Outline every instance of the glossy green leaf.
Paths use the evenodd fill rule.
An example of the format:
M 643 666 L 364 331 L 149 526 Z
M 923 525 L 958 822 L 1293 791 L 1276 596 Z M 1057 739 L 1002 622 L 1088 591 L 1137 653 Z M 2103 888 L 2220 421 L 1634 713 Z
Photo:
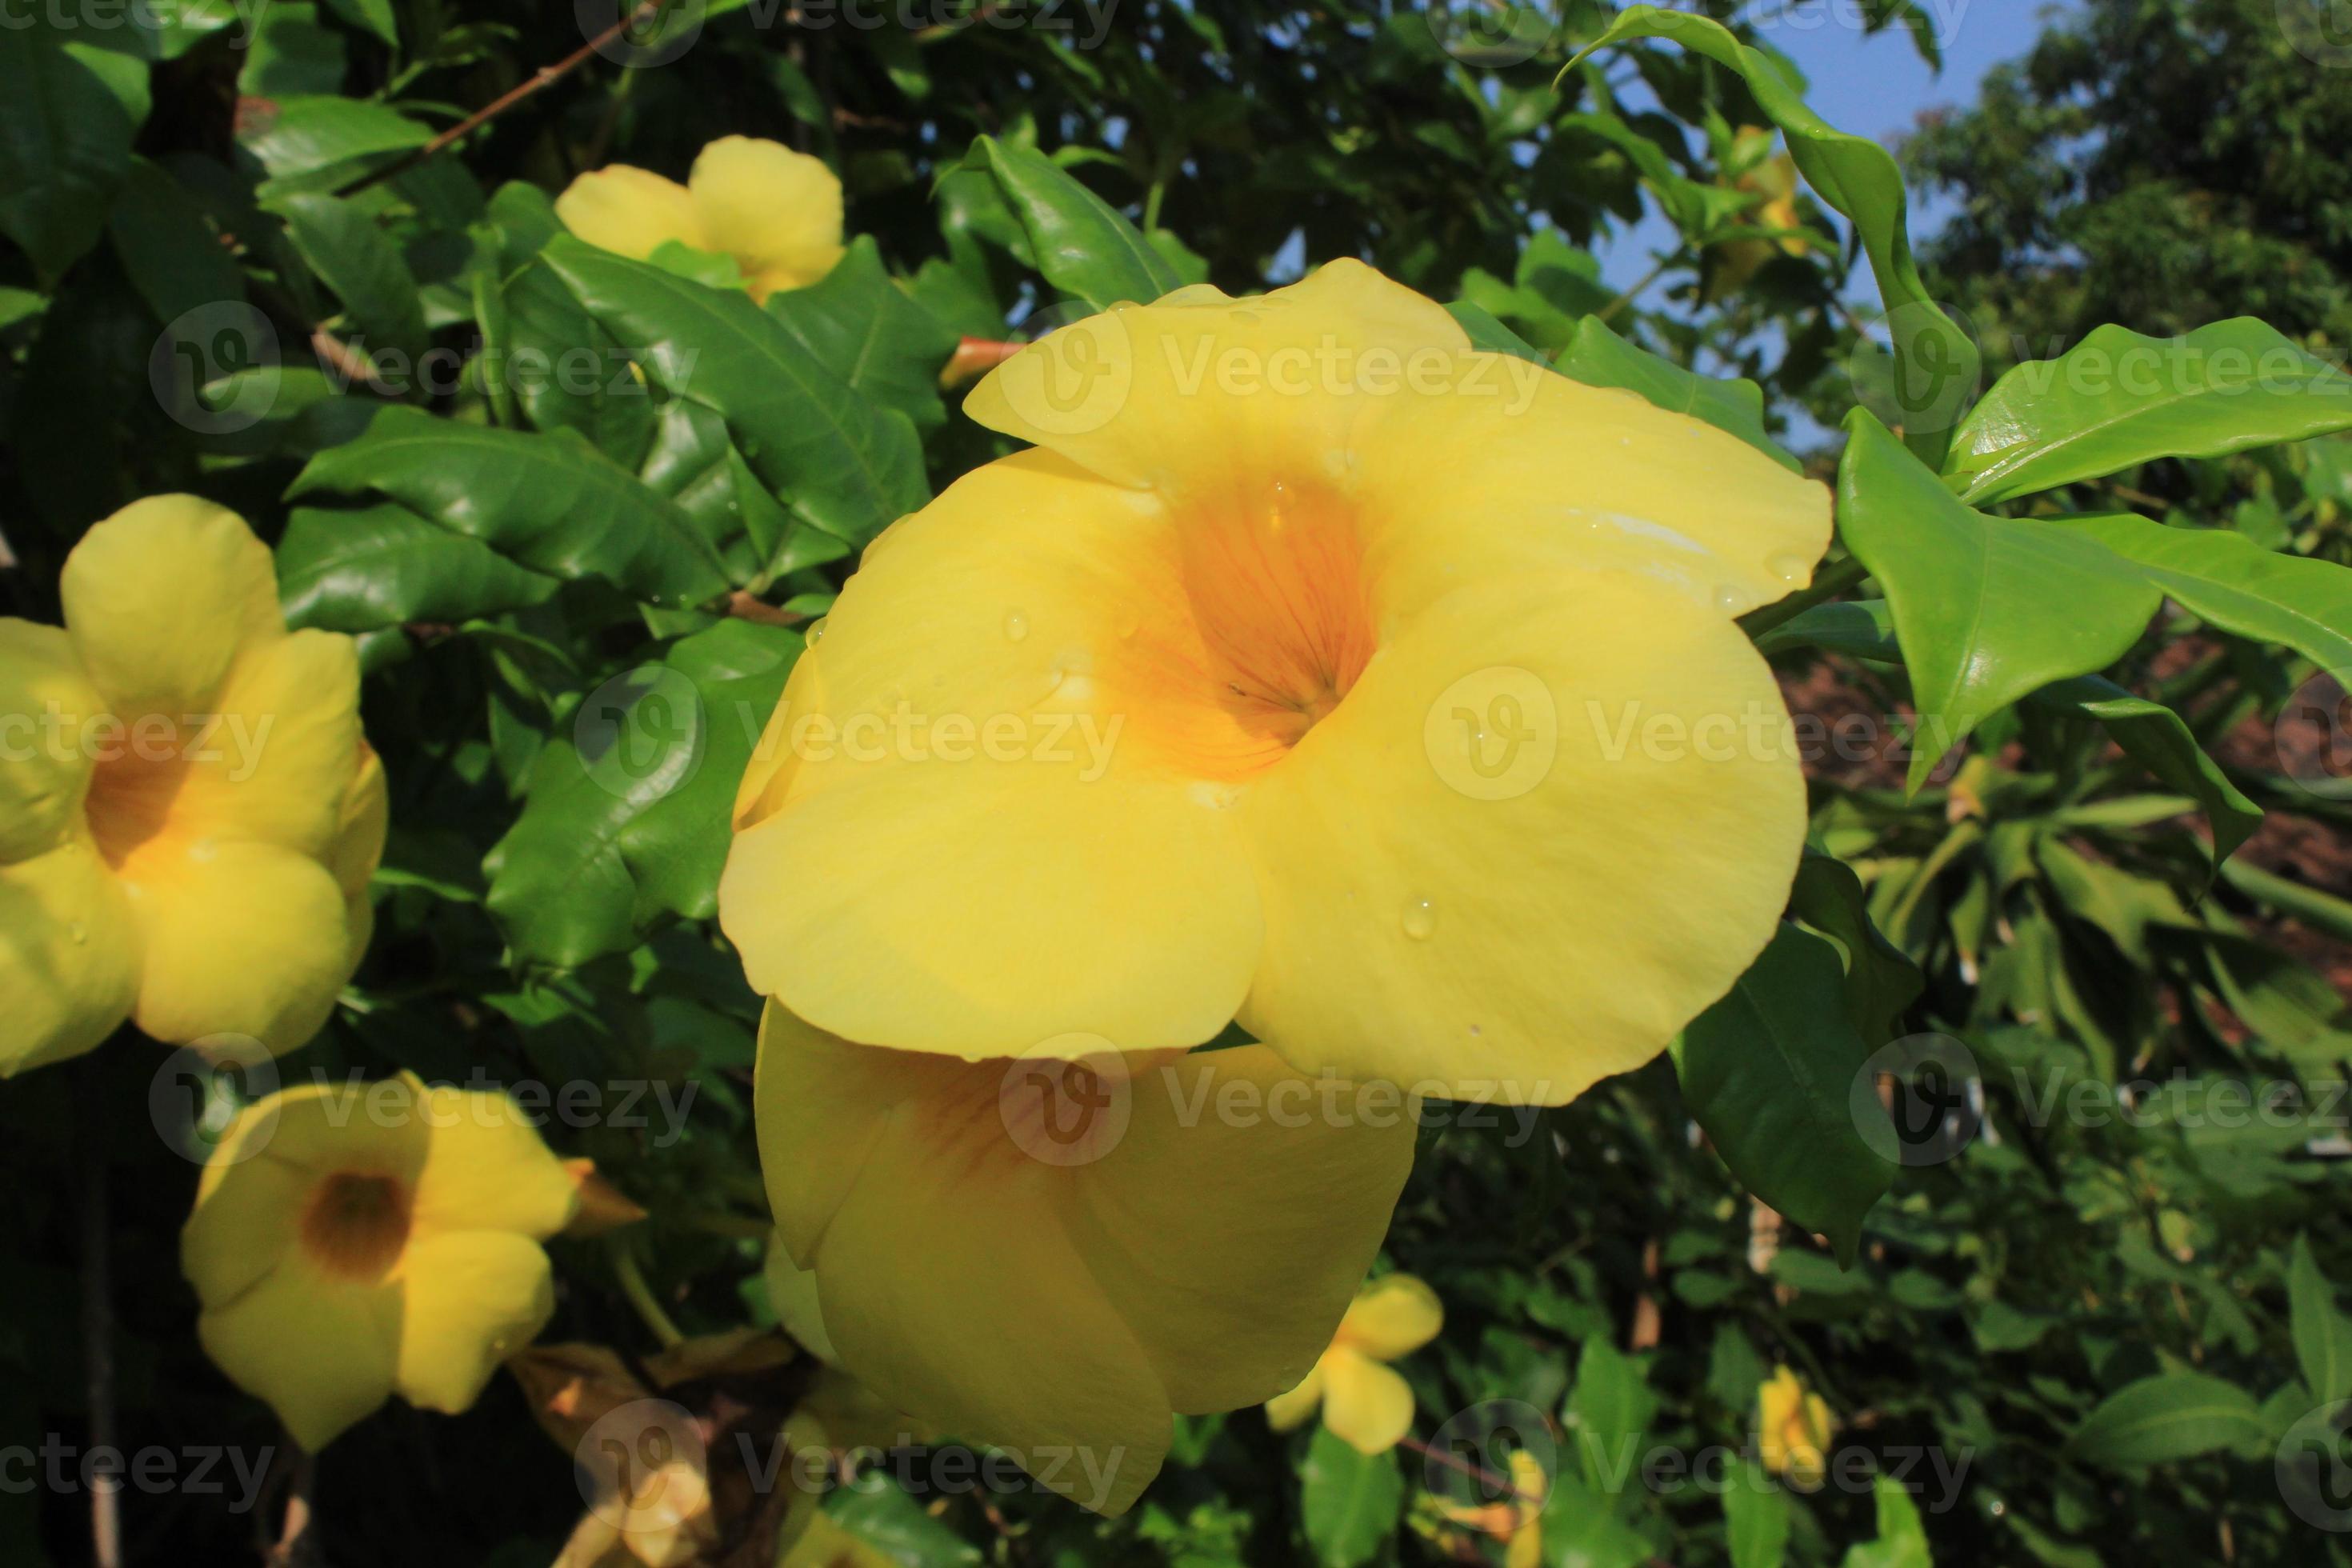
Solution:
M 2231 530 L 2169 527 L 2132 514 L 2067 520 L 2066 526 L 2096 540 L 2108 550 L 2138 564 L 2162 594 L 2221 629 L 2251 639 L 2292 647 L 2332 672 L 2352 672 L 2352 570 L 2329 562 L 2269 551 Z
M 865 1552 L 856 1562 L 861 1565 L 887 1563 L 898 1568 L 979 1568 L 984 1554 L 900 1487 L 877 1476 L 862 1484 L 836 1487 L 824 1499 L 823 1512 L 832 1524 Z
M 1785 1489 L 1757 1467 L 1741 1461 L 1733 1465 L 1722 1492 L 1726 1541 L 1733 1568 L 1783 1568 L 1790 1526 L 1789 1500 Z
M 394 503 L 348 509 L 293 508 L 277 552 L 279 594 L 289 624 L 353 633 L 414 623 L 457 623 L 545 602 L 560 589 L 560 580 L 522 568 L 477 540 L 441 527 Z
M 1651 1561 L 1651 1548 L 1646 1539 L 1612 1509 L 1608 1500 L 1588 1489 L 1574 1475 L 1564 1471 L 1552 1479 L 1539 1522 L 1543 1563 L 1555 1568 L 1641 1568 Z
M 2003 374 L 1960 423 L 1944 466 L 1964 501 L 1991 503 L 2129 468 L 2158 457 L 2212 457 L 2352 427 L 2352 380 L 2258 320 L 2243 317 L 2208 324 L 2179 338 L 2154 339 L 2113 324 L 2098 326 L 2056 360 L 2025 361 Z
M 1620 1351 L 1604 1336 L 1587 1336 L 1580 1350 L 1574 1382 L 1564 1411 L 1564 1425 L 1584 1483 L 1596 1493 L 1623 1501 L 1643 1496 L 1640 1471 L 1644 1437 L 1658 1412 L 1659 1401 L 1648 1387 L 1643 1364 Z
M 113 249 L 132 284 L 161 321 L 168 323 L 205 306 L 245 300 L 242 274 L 202 206 L 157 163 L 135 159 L 107 221 Z
M 1853 222 L 1885 304 L 1904 406 L 1924 416 L 1906 431 L 1906 442 L 1931 464 L 1941 460 L 1959 408 L 1955 395 L 1973 389 L 1981 358 L 1975 345 L 1931 298 L 1918 272 L 1907 237 L 1905 181 L 1891 154 L 1875 142 L 1838 132 L 1812 111 L 1778 58 L 1741 43 L 1730 30 L 1708 17 L 1642 5 L 1628 7 L 1561 73 L 1563 77 L 1595 50 L 1640 38 L 1666 38 L 1741 75 L 1762 110 L 1783 132 L 1797 168 L 1822 199 Z
M 2084 676 L 2056 682 L 2031 695 L 2030 701 L 2037 707 L 2080 715 L 2099 721 L 2121 749 L 2159 780 L 2198 801 L 2212 831 L 2214 860 L 2226 859 L 2260 825 L 2263 810 L 2236 788 L 2215 761 L 2202 750 L 2182 717 L 2168 707 L 2140 697 L 2102 677 Z
M 2046 684 L 2105 668 L 2133 645 L 2160 604 L 2161 595 L 2142 573 L 2083 531 L 1988 516 L 1964 506 L 1865 411 L 1855 410 L 1847 422 L 1850 437 L 1839 472 L 1837 517 L 1842 536 L 1885 590 L 1911 679 L 1920 724 L 1908 774 L 1915 791 L 1947 752 L 1989 715 Z
M 2352 1396 L 2352 1321 L 2340 1310 L 2334 1287 L 2319 1268 L 2307 1235 L 2298 1234 L 2294 1244 L 2288 1279 L 2291 1333 L 2305 1385 L 2317 1404 L 2326 1405 Z
M 937 378 L 958 345 L 961 334 L 934 317 L 889 278 L 872 237 L 859 236 L 825 278 L 807 287 L 772 294 L 764 305 L 822 364 L 879 405 L 905 413 L 920 430 L 935 429 L 947 419 Z
M 97 71 L 66 48 L 58 34 L 28 14 L 0 26 L 0 232 L 21 247 L 42 274 L 58 275 L 97 242 L 118 190 L 130 173 L 136 123 Z
M 1318 1423 L 1313 1433 L 1306 1458 L 1300 1468 L 1301 1519 L 1313 1562 L 1320 1568 L 1356 1568 L 1377 1555 L 1395 1528 L 1403 1497 L 1403 1480 L 1392 1450 L 1367 1457 Z
M 240 123 L 239 141 L 277 181 L 319 175 L 319 184 L 330 185 L 339 181 L 347 165 L 407 153 L 431 140 L 430 128 L 385 105 L 324 95 L 278 100 Z
M 1580 322 L 1569 346 L 1554 366 L 1564 375 L 1587 384 L 1628 389 L 1661 408 L 1691 416 L 1732 434 L 1794 472 L 1801 465 L 1764 433 L 1762 392 L 1756 383 L 1745 379 L 1719 380 L 1696 374 L 1627 343 L 1594 315 Z
M 646 929 L 667 916 L 704 919 L 715 912 L 717 886 L 730 838 L 729 817 L 733 794 L 803 643 L 796 632 L 730 618 L 675 644 L 658 664 L 639 665 L 593 689 L 542 749 L 531 768 L 521 815 L 484 861 L 491 881 L 487 901 L 519 961 L 570 968 L 635 944 Z
M 1446 309 L 1466 333 L 1474 350 L 1508 355 L 1549 367 L 1552 362 L 1549 357 L 1517 335 L 1481 305 L 1465 299 L 1449 304 Z
M 1057 289 L 1099 310 L 1122 301 L 1149 303 L 1181 286 L 1183 280 L 1171 264 L 1122 215 L 1040 153 L 983 135 L 976 138 L 961 167 L 987 172 L 1020 221 L 1032 245 L 1039 271 Z
M 782 322 L 735 292 L 712 289 L 558 235 L 548 242 L 541 258 L 650 377 L 673 395 L 703 404 L 724 419 L 746 461 L 766 484 L 812 523 L 853 544 L 861 544 L 898 517 L 929 499 L 919 437 L 906 415 L 877 405 L 821 363 Z
M 1770 656 L 1807 647 L 1817 648 L 1871 662 L 1899 664 L 1903 659 L 1890 608 L 1885 600 L 1835 601 L 1810 607 L 1761 633 L 1755 641 L 1759 652 Z
M 1886 1115 L 1874 1096 L 1855 1097 L 1853 1087 L 1871 1051 L 1846 1014 L 1843 965 L 1832 943 L 1785 922 L 1731 992 L 1688 1025 L 1675 1052 L 1685 1105 L 1733 1173 L 1750 1192 L 1804 1228 L 1828 1237 L 1842 1261 L 1850 1265 L 1858 1248 L 1861 1219 L 1891 1182 L 1892 1167 L 1867 1142 L 1856 1117 Z M 1891 1126 L 1878 1128 L 1880 1146 L 1893 1143 Z
M 1864 1042 L 1874 1047 L 1896 1035 L 1899 1016 L 1921 993 L 1925 981 L 1916 964 L 1880 932 L 1868 915 L 1865 892 L 1856 873 L 1842 860 L 1809 847 L 1803 854 L 1791 893 L 1790 913 L 1831 939 L 1842 949 L 1845 970 L 1844 995 L 1847 1016 Z
M 355 350 L 373 354 L 383 349 L 394 350 L 413 366 L 429 343 L 415 278 L 400 250 L 370 212 L 350 201 L 321 193 L 282 195 L 268 205 L 285 220 L 289 239 L 304 262 L 342 303 L 347 320 L 340 331 Z
M 477 540 L 528 568 L 563 579 L 595 575 L 652 602 L 692 605 L 726 592 L 731 582 L 714 545 L 685 512 L 568 432 L 544 436 L 473 426 L 394 405 L 379 411 L 362 439 L 319 453 L 299 475 L 289 495 L 377 492 L 456 532 Z
M 2129 1384 L 2100 1403 L 2067 1439 L 2066 1451 L 2077 1459 L 2110 1468 L 2155 1464 L 2186 1458 L 2263 1438 L 2263 1428 L 2253 1396 L 2236 1385 L 2213 1375 L 2194 1372 L 2176 1372 L 2149 1376 Z

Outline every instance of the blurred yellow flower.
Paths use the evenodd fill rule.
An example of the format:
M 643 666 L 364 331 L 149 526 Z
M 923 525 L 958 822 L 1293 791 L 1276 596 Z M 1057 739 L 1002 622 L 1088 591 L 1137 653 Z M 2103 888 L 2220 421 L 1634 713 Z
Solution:
M 1480 1506 L 1437 1500 L 1439 1513 L 1449 1521 L 1486 1534 L 1505 1544 L 1504 1568 L 1538 1568 L 1542 1560 L 1541 1516 L 1549 1489 L 1549 1479 L 1536 1455 L 1525 1448 L 1512 1451 L 1507 1463 L 1511 1494 L 1506 1500 Z
M 1197 1045 L 1234 1020 L 1303 1069 L 1405 1084 L 1424 1094 L 1556 1104 L 1648 1059 L 1742 973 L 1778 922 L 1802 846 L 1805 791 L 1779 688 L 1733 617 L 1806 582 L 1830 535 L 1828 492 L 1715 427 L 1507 356 L 1476 353 L 1446 310 L 1356 262 L 1333 262 L 1297 286 L 1239 300 L 1202 286 L 1064 326 L 990 373 L 965 405 L 982 424 L 1042 445 L 972 472 L 876 541 L 797 668 L 743 782 L 719 910 L 757 990 L 854 1041 L 982 1058 L 1080 1030 L 1132 1051 Z
M 1825 1452 L 1836 1427 L 1825 1401 L 1819 1394 L 1808 1392 L 1793 1370 L 1782 1364 L 1759 1390 L 1759 1456 L 1769 1471 L 1785 1477 L 1793 1487 L 1809 1490 L 1819 1486 L 1826 1474 Z
M 507 1095 L 430 1086 L 405 1073 L 373 1084 L 313 1085 L 282 1091 L 245 1109 L 209 1160 L 182 1238 L 182 1267 L 202 1301 L 199 1340 L 232 1382 L 271 1405 L 297 1441 L 314 1452 L 396 1392 L 413 1405 L 453 1414 L 469 1407 L 500 1361 L 535 1337 L 554 1307 L 550 1264 L 539 1243 L 568 1224 L 579 1201 L 577 1184 Z
M 1281 1109 L 1305 1082 L 1263 1046 L 1123 1059 L 1108 1051 L 1076 1061 L 1048 1056 L 978 1061 L 853 1045 L 815 1030 L 772 1003 L 761 1028 L 756 1090 L 761 1162 L 781 1241 L 796 1267 L 769 1276 L 792 1321 L 885 1402 L 932 1430 L 1003 1448 L 1045 1487 L 1103 1513 L 1123 1512 L 1158 1470 L 1172 1436 L 1171 1414 L 1223 1411 L 1259 1402 L 1295 1381 L 1322 1346 L 1377 1247 L 1412 1156 L 1412 1119 L 1296 1116 Z
M 1276 1431 L 1295 1428 L 1320 1406 L 1324 1426 L 1367 1455 L 1386 1452 L 1406 1436 L 1414 1410 L 1414 1395 L 1406 1381 L 1387 1364 L 1427 1344 L 1443 1327 L 1443 1307 L 1432 1289 L 1415 1276 L 1391 1274 L 1366 1283 L 1349 1304 L 1329 1344 L 1303 1380 L 1265 1405 L 1267 1419 Z
M 576 177 L 555 202 L 555 213 L 573 235 L 593 246 L 629 258 L 645 260 L 667 242 L 734 258 L 753 299 L 814 283 L 825 276 L 843 255 L 843 194 L 838 179 L 823 161 L 769 141 L 737 135 L 712 141 L 698 153 L 685 185 L 645 170 L 618 164 Z
M 1799 187 L 1796 163 L 1786 152 L 1772 153 L 1773 132 L 1758 127 L 1743 127 L 1735 134 L 1730 166 L 1738 172 L 1732 186 L 1760 198 L 1741 221 L 1748 226 L 1788 230 L 1800 229 L 1802 220 L 1795 200 Z M 1802 255 L 1809 247 L 1802 237 L 1790 234 L 1778 239 L 1743 238 L 1724 241 L 1715 247 L 1715 261 L 1707 275 L 1706 298 L 1720 299 L 1738 289 L 1770 257 L 1775 248 L 1790 256 Z
M 360 732 L 358 662 L 351 637 L 315 630 L 288 631 L 279 612 L 272 556 L 236 515 L 194 496 L 167 495 L 137 501 L 93 527 L 68 555 L 61 578 L 65 627 L 0 618 L 0 994 L 9 997 L 10 1026 L 0 1039 L 0 1077 L 89 1050 L 129 1016 L 149 1036 L 176 1045 L 241 1034 L 276 1053 L 302 1045 L 321 1026 L 365 946 L 373 921 L 365 889 L 383 846 L 386 821 L 383 770 Z

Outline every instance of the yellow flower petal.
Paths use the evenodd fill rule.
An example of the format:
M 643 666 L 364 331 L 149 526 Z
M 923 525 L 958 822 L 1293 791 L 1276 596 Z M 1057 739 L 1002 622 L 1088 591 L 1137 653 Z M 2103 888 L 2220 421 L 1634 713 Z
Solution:
M 688 182 L 704 240 L 701 247 L 732 255 L 740 264 L 754 299 L 762 299 L 773 289 L 799 288 L 824 278 L 843 254 L 843 195 L 839 180 L 824 162 L 770 141 L 730 135 L 710 142 L 698 154 Z
M 341 828 L 361 742 L 358 665 L 353 639 L 342 635 L 304 628 L 256 648 L 238 662 L 218 695 L 218 721 L 198 727 L 182 727 L 173 761 L 153 765 L 177 774 L 151 831 L 184 837 L 214 836 L 282 846 L 314 859 L 326 855 Z M 101 770 L 100 795 L 109 794 L 114 767 Z
M 831 1363 L 839 1360 L 823 1320 L 815 1272 L 800 1268 L 780 1238 L 768 1248 L 763 1275 L 772 1310 L 781 1328 L 796 1342 L 820 1360 Z
M 554 202 L 555 215 L 572 234 L 592 246 L 642 261 L 663 243 L 674 240 L 696 248 L 709 248 L 692 197 L 683 184 L 645 170 L 625 165 L 615 165 L 577 176 Z
M 1392 1448 L 1410 1428 L 1416 1404 L 1410 1387 L 1397 1372 L 1344 1346 L 1335 1348 L 1325 1360 L 1324 1426 L 1363 1454 L 1379 1454 Z
M 1435 1337 L 1443 1326 L 1443 1307 L 1433 1290 L 1417 1277 L 1392 1273 L 1367 1283 L 1350 1302 L 1339 1326 L 1339 1339 L 1349 1347 L 1378 1361 L 1392 1361 L 1423 1346 Z
M 799 737 L 784 807 L 736 837 L 719 891 L 721 919 L 755 988 L 843 1037 L 979 1058 L 1015 1054 L 1070 1031 L 1094 1033 L 1126 1049 L 1191 1046 L 1211 1037 L 1233 1016 L 1260 942 L 1255 889 L 1230 814 L 1126 731 L 1124 715 L 1188 650 L 1118 634 L 1144 584 L 1136 546 L 1147 525 L 1114 491 L 1045 454 L 992 463 L 890 531 L 839 598 L 820 645 L 823 708 Z M 1247 740 L 1231 720 L 1212 711 L 1223 745 Z
M 85 835 L 31 858 L 0 866 L 0 994 L 6 997 L 7 1026 L 0 1034 L 0 1079 L 25 1069 L 72 1058 L 97 1046 L 128 1016 L 138 992 L 142 938 L 123 894 Z
M 1792 879 L 1805 828 L 1805 788 L 1776 683 L 1738 627 L 1661 583 L 1598 572 L 1480 582 L 1439 600 L 1373 659 L 1342 703 L 1255 785 L 1241 807 L 1261 870 L 1267 932 L 1262 962 L 1239 1020 L 1301 1068 L 1423 1085 L 1423 1093 L 1561 1104 L 1601 1078 L 1641 1066 L 1728 987 L 1770 937 Z
M 1304 1423 L 1319 1407 L 1324 1393 L 1324 1375 L 1320 1359 L 1293 1388 L 1265 1402 L 1264 1407 L 1269 1426 L 1276 1431 L 1288 1431 Z
M 101 710 L 99 696 L 84 675 L 69 638 L 61 629 L 0 616 L 0 863 L 21 860 L 49 851 L 77 834 L 79 808 L 95 764 L 83 744 L 79 724 Z
M 233 663 L 247 647 L 284 635 L 271 554 L 236 514 L 192 495 L 164 495 L 138 500 L 92 527 L 68 556 L 59 582 L 67 628 L 90 679 L 115 715 L 127 720 L 152 713 L 178 716 L 209 712 Z
M 249 1035 L 276 1055 L 305 1044 L 324 1023 L 349 973 L 344 900 L 332 877 L 318 862 L 273 845 L 200 841 L 169 853 L 142 854 L 123 878 L 145 946 L 135 1016 L 140 1028 L 159 1040 L 183 1045 L 215 1034 Z
M 275 1270 L 224 1307 L 207 1309 L 197 1321 L 198 1338 L 206 1352 L 234 1384 L 269 1404 L 302 1447 L 315 1452 L 382 1405 L 393 1389 L 401 1310 L 400 1291 L 392 1286 L 342 1281 L 308 1266 L 290 1265 Z
M 553 1236 L 569 1223 L 579 1205 L 579 1185 L 544 1142 L 538 1128 L 511 1097 L 502 1091 L 477 1091 L 436 1085 L 421 1091 L 418 1110 L 431 1133 L 415 1189 L 415 1222 L 421 1232 L 500 1231 L 537 1239 Z
M 400 1303 L 395 1386 L 402 1396 L 415 1405 L 454 1414 L 470 1407 L 504 1356 L 530 1342 L 552 1314 L 554 1304 L 551 1273 L 546 1254 L 529 1237 L 500 1229 L 475 1229 L 454 1233 L 423 1234 L 411 1243 L 397 1272 Z M 481 1189 L 476 1196 L 494 1205 L 499 1197 L 495 1189 Z

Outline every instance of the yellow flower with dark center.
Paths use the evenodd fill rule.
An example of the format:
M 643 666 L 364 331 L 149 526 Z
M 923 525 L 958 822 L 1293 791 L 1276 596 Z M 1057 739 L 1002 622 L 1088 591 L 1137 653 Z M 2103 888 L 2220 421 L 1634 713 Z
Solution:
M 551 1270 L 539 1242 L 564 1227 L 578 1204 L 578 1185 L 506 1094 L 431 1087 L 405 1074 L 373 1084 L 316 1085 L 282 1091 L 243 1110 L 209 1161 L 182 1239 L 182 1266 L 202 1301 L 199 1340 L 232 1382 L 271 1405 L 297 1441 L 314 1452 L 396 1392 L 413 1405 L 453 1414 L 469 1407 L 503 1357 L 529 1343 L 553 1310 Z
M 93 527 L 68 556 L 61 579 L 65 627 L 0 618 L 0 986 L 13 1016 L 0 1047 L 0 1077 L 89 1050 L 128 1017 L 153 1038 L 179 1045 L 230 1034 L 252 1037 L 273 1053 L 301 1046 L 320 1027 L 365 946 L 373 922 L 365 889 L 383 847 L 386 823 L 383 771 L 360 731 L 355 646 L 347 636 L 284 626 L 270 553 L 235 514 L 193 496 L 142 500 Z
M 843 192 L 838 179 L 823 161 L 770 141 L 730 135 L 709 143 L 698 153 L 685 185 L 643 169 L 618 164 L 578 176 L 556 200 L 554 211 L 573 235 L 600 248 L 642 261 L 668 242 L 735 260 L 754 300 L 763 300 L 771 291 L 800 288 L 824 278 L 843 254 Z
M 1826 1451 L 1836 1427 L 1825 1401 L 1817 1394 L 1808 1392 L 1798 1375 L 1784 1364 L 1759 1388 L 1759 1456 L 1768 1471 L 1785 1477 L 1792 1486 L 1808 1490 L 1819 1487 L 1826 1474 Z
M 1107 1514 L 1125 1510 L 1158 1470 L 1172 1436 L 1172 1413 L 1214 1413 L 1256 1403 L 1295 1382 L 1321 1349 L 1376 1247 L 1411 1162 L 1415 1131 L 1410 1114 L 1314 1114 L 1310 1086 L 1262 1046 L 1152 1057 L 1029 1058 L 978 1061 L 853 1045 L 817 1031 L 772 1004 L 762 1026 L 756 1085 L 761 1158 L 782 1245 L 813 1280 L 828 1355 L 924 1428 L 1003 1448 L 1045 1487 Z M 771 1274 L 794 1297 L 808 1285 L 782 1268 Z
M 1415 1276 L 1393 1273 L 1366 1283 L 1348 1308 L 1332 1340 L 1304 1380 L 1265 1405 L 1268 1421 L 1277 1431 L 1292 1429 L 1320 1407 L 1325 1426 L 1362 1453 L 1378 1455 L 1394 1447 L 1410 1428 L 1416 1401 L 1409 1384 L 1387 1364 L 1427 1344 L 1443 1327 L 1443 1307 L 1432 1289 Z
M 1557 1104 L 1653 1057 L 1761 951 L 1783 907 L 1805 831 L 1805 791 L 1778 686 L 1732 617 L 1805 584 L 1830 535 L 1829 495 L 1717 428 L 1507 356 L 1476 353 L 1444 309 L 1355 262 L 1335 262 L 1293 288 L 1239 300 L 1201 287 L 1067 325 L 991 372 L 965 405 L 982 423 L 1041 445 L 977 469 L 876 541 L 796 668 L 742 787 L 719 910 L 755 988 L 846 1039 L 978 1059 L 1080 1031 L 1131 1051 L 1197 1045 L 1234 1019 L 1303 1069 L 1405 1084 L 1423 1093 Z

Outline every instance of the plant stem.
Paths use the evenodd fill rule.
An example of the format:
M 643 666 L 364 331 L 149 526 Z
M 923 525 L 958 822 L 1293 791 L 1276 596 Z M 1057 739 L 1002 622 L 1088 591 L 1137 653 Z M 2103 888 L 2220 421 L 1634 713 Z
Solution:
M 112 1342 L 109 1176 L 105 1131 L 108 1126 L 102 1053 L 92 1053 L 78 1063 L 78 1128 L 83 1212 L 80 1267 L 80 1311 L 86 1376 L 89 1446 L 91 1450 L 116 1447 L 115 1384 Z M 98 1568 L 120 1568 L 122 1560 L 118 1483 L 101 1477 L 89 1486 L 93 1557 Z
M 1807 588 L 1738 618 L 1740 626 L 1754 639 L 1856 584 L 1869 574 L 1858 559 L 1850 556 L 1824 567 Z
M 616 1237 L 607 1243 L 614 1271 L 625 1298 L 657 1342 L 666 1349 L 678 1345 L 686 1337 L 658 1302 L 644 1276 L 630 1247 Z

